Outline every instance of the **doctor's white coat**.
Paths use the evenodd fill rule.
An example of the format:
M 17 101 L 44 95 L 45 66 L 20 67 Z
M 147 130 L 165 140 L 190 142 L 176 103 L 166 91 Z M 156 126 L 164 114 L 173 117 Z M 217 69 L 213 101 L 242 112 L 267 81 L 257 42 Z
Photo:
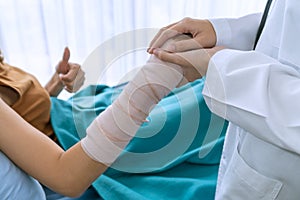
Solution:
M 236 19 L 212 19 L 211 21 L 216 31 L 217 37 L 217 45 L 223 45 L 231 49 L 223 50 L 214 55 L 211 59 L 206 77 L 206 82 L 203 92 L 205 99 L 211 111 L 225 118 L 230 121 L 225 141 L 219 172 L 216 195 L 216 199 L 224 200 L 228 199 L 246 200 L 271 199 L 300 200 L 300 48 L 300 0 L 275 0 L 272 4 L 264 29 L 255 51 L 251 51 L 262 14 L 255 14 Z

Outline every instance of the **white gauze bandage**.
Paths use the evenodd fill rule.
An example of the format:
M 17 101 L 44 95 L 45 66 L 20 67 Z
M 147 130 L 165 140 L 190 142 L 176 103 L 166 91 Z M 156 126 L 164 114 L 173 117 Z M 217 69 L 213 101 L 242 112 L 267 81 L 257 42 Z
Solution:
M 95 119 L 87 129 L 87 136 L 81 140 L 81 144 L 85 152 L 93 159 L 109 166 L 113 163 L 136 133 L 139 128 L 155 105 L 181 82 L 183 78 L 181 67 L 177 65 L 163 62 L 152 55 L 148 62 L 142 67 L 134 78 L 129 82 L 116 100 L 103 112 Z

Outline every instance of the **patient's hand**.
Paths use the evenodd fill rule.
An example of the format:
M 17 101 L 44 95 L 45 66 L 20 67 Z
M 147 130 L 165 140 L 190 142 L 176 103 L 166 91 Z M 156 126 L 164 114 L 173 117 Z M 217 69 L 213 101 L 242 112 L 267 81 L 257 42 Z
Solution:
M 70 50 L 66 47 L 64 51 L 63 57 L 62 59 L 56 67 L 56 71 L 59 75 L 59 77 L 66 90 L 70 92 L 74 92 L 78 91 L 83 84 L 85 79 L 85 73 L 82 69 L 80 65 L 76 63 L 71 63 L 69 62 L 70 54 Z

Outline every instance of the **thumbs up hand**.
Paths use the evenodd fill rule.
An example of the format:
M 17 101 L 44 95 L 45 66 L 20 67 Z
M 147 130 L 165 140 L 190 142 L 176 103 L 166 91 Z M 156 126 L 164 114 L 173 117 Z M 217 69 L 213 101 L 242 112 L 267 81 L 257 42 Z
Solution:
M 71 63 L 69 62 L 70 56 L 70 51 L 68 47 L 67 46 L 64 50 L 63 56 L 61 61 L 60 61 L 56 67 L 56 71 L 59 75 L 60 82 L 64 85 L 64 89 L 68 91 L 69 92 L 74 92 L 78 91 L 83 84 L 85 79 L 85 73 L 82 69 L 80 65 L 76 63 Z

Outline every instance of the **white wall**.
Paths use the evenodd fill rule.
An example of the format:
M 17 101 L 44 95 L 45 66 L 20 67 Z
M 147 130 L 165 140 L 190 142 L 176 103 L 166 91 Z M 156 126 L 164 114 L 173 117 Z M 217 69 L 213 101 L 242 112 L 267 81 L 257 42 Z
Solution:
M 157 29 L 188 16 L 196 18 L 227 17 L 235 17 L 254 12 L 263 11 L 266 0 L 219 0 L 75 0 L 16 0 L 12 1 L 0 0 L 0 46 L 7 62 L 24 69 L 37 76 L 44 85 L 53 71 L 55 66 L 61 57 L 62 52 L 65 46 L 69 46 L 71 50 L 71 61 L 83 64 L 88 56 L 98 47 L 115 36 L 122 33 L 138 29 L 149 28 Z M 116 84 L 121 76 L 128 71 L 131 67 L 140 65 L 147 57 L 142 48 L 135 53 L 130 52 L 125 55 L 121 55 L 110 64 L 111 71 L 108 77 L 100 79 L 103 83 Z M 114 48 L 119 48 L 118 43 L 109 50 L 114 52 Z M 144 40 L 151 40 L 149 36 L 144 38 Z M 99 69 L 95 66 L 94 71 Z

